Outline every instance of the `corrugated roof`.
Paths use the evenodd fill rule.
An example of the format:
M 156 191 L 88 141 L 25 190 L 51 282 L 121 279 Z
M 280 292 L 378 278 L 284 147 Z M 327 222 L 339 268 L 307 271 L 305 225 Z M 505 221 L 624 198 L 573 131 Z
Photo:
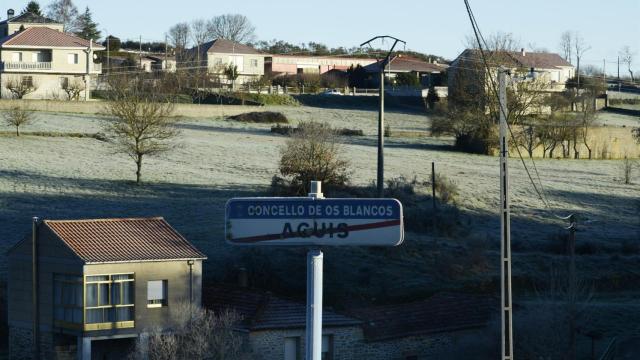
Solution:
M 0 40 L 0 46 L 29 46 L 50 47 L 81 48 L 88 48 L 90 43 L 89 41 L 76 36 L 72 34 L 45 27 L 30 27 L 4 38 Z M 94 50 L 104 50 L 105 47 L 94 42 L 93 43 Z
M 49 18 L 29 12 L 24 13 L 4 20 L 5 21 L 0 21 L 0 24 L 9 23 L 23 23 L 36 24 L 40 23 L 55 24 L 62 24 Z
M 216 285 L 212 286 L 205 286 L 203 293 L 203 305 L 215 311 L 227 309 L 235 310 L 243 318 L 242 327 L 248 330 L 258 330 L 304 328 L 306 323 L 306 308 L 305 304 L 278 297 L 268 292 L 259 290 L 227 285 Z M 335 313 L 331 309 L 324 307 L 323 312 L 323 326 L 352 326 L 362 324 L 359 320 Z
M 205 255 L 199 251 L 161 217 L 151 218 L 97 219 L 85 220 L 43 220 L 44 225 L 51 229 L 71 250 L 87 263 L 104 263 L 172 260 L 189 259 L 206 259 Z
M 498 313 L 499 301 L 490 297 L 472 295 L 448 293 L 442 293 L 425 300 L 401 304 L 378 306 L 352 310 L 352 315 L 363 320 L 363 328 L 366 339 L 371 341 L 452 331 L 482 327 L 488 324 L 492 313 Z

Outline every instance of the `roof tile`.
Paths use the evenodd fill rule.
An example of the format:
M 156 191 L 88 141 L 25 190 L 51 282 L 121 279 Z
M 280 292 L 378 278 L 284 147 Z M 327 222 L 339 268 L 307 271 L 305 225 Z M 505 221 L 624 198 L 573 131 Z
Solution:
M 206 259 L 205 255 L 198 250 L 162 218 L 127 218 L 121 219 L 65 220 L 45 220 L 43 224 L 50 229 L 73 251 L 86 263 L 104 263 L 138 261 L 154 261 L 188 259 Z
M 54 47 L 67 47 L 86 48 L 90 46 L 90 42 L 86 40 L 69 33 L 57 31 L 57 30 L 45 27 L 30 27 L 0 40 L 0 46 L 31 46 Z M 104 46 L 98 44 L 93 41 L 93 48 L 96 50 L 105 50 Z

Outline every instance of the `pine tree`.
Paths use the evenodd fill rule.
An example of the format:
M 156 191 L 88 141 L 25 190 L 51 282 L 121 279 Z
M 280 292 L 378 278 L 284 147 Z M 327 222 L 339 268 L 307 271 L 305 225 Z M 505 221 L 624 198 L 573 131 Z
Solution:
M 79 29 L 76 33 L 76 35 L 87 40 L 91 39 L 96 40 L 101 37 L 101 32 L 97 28 L 99 25 L 92 20 L 92 15 L 89 8 L 87 6 L 83 14 L 79 15 L 77 20 Z
M 42 14 L 39 3 L 35 1 L 30 1 L 27 5 L 25 9 L 24 8 L 21 14 L 30 13 L 34 14 L 35 15 L 42 16 Z

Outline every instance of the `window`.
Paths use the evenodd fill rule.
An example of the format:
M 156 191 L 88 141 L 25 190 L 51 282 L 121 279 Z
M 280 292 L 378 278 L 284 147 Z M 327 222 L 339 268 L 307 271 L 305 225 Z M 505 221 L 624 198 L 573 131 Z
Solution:
M 16 52 L 12 53 L 12 61 L 15 62 L 22 62 L 22 52 Z
M 25 87 L 33 88 L 33 77 L 31 76 L 22 76 L 21 79 L 22 85 Z
M 158 307 L 167 306 L 167 280 L 158 280 L 154 281 L 147 281 L 147 307 L 151 308 Z
M 82 322 L 82 309 L 83 303 L 82 296 L 82 277 L 75 275 L 54 274 L 54 292 L 53 296 L 54 300 L 54 319 L 59 322 L 81 324 Z
M 69 53 L 68 56 L 68 64 L 78 64 L 79 62 L 79 55 L 76 53 Z
M 252 59 L 251 58 L 250 63 L 252 67 L 257 67 L 258 65 L 258 60 L 256 59 Z
M 301 360 L 302 358 L 300 342 L 300 337 L 286 337 L 284 343 L 284 360 Z
M 86 276 L 85 286 L 86 324 L 134 321 L 134 274 L 117 274 L 115 275 L 96 275 Z
M 323 335 L 322 337 L 321 352 L 321 359 L 324 360 L 332 360 L 334 351 L 333 350 L 333 335 Z
M 229 57 L 229 63 L 236 66 L 238 72 L 242 72 L 244 68 L 244 57 L 241 55 L 232 55 L 230 56 Z

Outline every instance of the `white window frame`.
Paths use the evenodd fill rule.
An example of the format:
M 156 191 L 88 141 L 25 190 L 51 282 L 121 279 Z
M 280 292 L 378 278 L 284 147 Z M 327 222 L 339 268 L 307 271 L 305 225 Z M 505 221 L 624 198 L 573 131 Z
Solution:
M 147 281 L 147 308 L 159 308 L 168 306 L 168 280 L 151 280 Z M 159 296 L 156 294 L 152 294 L 157 286 L 160 286 L 161 295 Z
M 79 64 L 79 54 L 77 53 L 69 53 L 68 52 L 67 57 L 68 64 Z

